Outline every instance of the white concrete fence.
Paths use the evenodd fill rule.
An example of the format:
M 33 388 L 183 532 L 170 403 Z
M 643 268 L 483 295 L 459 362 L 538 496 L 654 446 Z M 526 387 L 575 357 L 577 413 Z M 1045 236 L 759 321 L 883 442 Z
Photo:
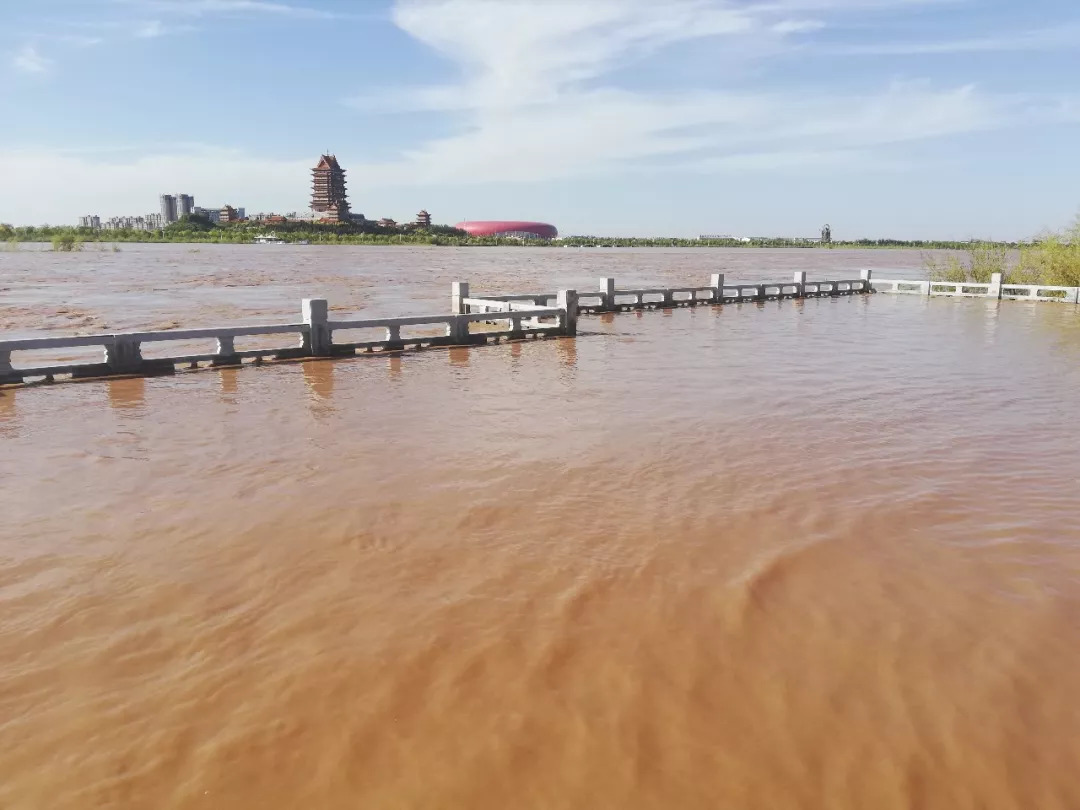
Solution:
M 1080 287 L 1014 284 L 1003 281 L 1002 273 L 994 273 L 989 283 L 965 282 L 946 282 L 922 280 L 872 279 L 872 286 L 876 292 L 895 294 L 906 294 L 928 296 L 971 297 L 1013 300 L 1043 301 L 1075 304 L 1080 303 Z
M 301 323 L 119 333 L 82 336 L 31 338 L 0 341 L 0 384 L 20 383 L 31 377 L 51 380 L 58 375 L 69 375 L 74 379 L 120 375 L 157 375 L 173 373 L 179 364 L 193 369 L 205 364 L 212 366 L 237 366 L 247 359 L 260 363 L 267 359 L 286 360 L 313 357 L 337 357 L 380 351 L 396 351 L 437 346 L 474 345 L 505 339 L 519 340 L 576 335 L 577 310 L 573 291 L 562 291 L 555 296 L 555 306 L 513 307 L 513 311 L 482 313 L 456 312 L 444 315 L 338 320 L 331 320 L 326 299 L 303 299 Z M 13 353 L 65 350 L 100 346 L 105 353 L 101 362 L 59 362 L 15 367 L 12 361 Z M 164 342 L 191 342 L 202 340 L 215 342 L 214 351 L 172 355 L 161 358 L 143 358 L 143 345 Z M 282 334 L 299 335 L 298 345 L 236 350 L 235 339 Z M 380 334 L 350 341 L 347 333 L 356 330 L 375 331 Z M 419 327 L 422 334 L 404 335 L 402 331 Z M 466 285 L 455 284 L 455 301 L 459 288 Z
M 668 288 L 617 288 L 613 278 L 601 279 L 599 290 L 576 292 L 579 311 L 585 314 L 668 308 L 706 304 L 734 303 L 794 298 L 838 296 L 869 293 L 873 291 L 871 285 L 871 271 L 863 270 L 857 279 L 808 281 L 805 272 L 796 272 L 791 282 L 776 282 L 727 284 L 724 274 L 713 274 L 708 285 Z M 555 297 L 550 293 L 484 295 L 484 300 L 467 298 L 468 285 L 462 303 L 470 309 L 460 311 L 501 311 L 498 306 L 515 305 L 544 305 Z
M 334 357 L 441 346 L 479 345 L 491 342 L 576 336 L 578 313 L 599 313 L 811 297 L 873 293 L 870 271 L 863 271 L 858 279 L 808 281 L 804 272 L 795 273 L 792 281 L 728 285 L 723 274 L 714 274 L 707 286 L 664 288 L 617 288 L 613 278 L 602 279 L 598 290 L 583 292 L 564 290 L 555 293 L 471 296 L 468 282 L 455 282 L 452 287 L 451 314 L 369 319 L 331 320 L 326 299 L 303 299 L 300 323 L 135 332 L 66 337 L 31 338 L 0 341 L 0 384 L 18 384 L 35 377 L 50 381 L 60 374 L 76 379 L 120 375 L 157 375 L 174 373 L 177 366 L 237 366 L 248 360 L 258 364 L 268 359 L 285 360 L 313 357 Z M 73 362 L 69 360 L 14 366 L 13 354 L 25 352 L 49 352 L 99 346 L 105 354 L 100 362 Z M 214 341 L 214 350 L 148 358 L 143 357 L 144 344 Z M 236 338 L 291 334 L 299 336 L 298 345 L 237 350 Z M 349 332 L 376 330 L 377 334 L 350 340 Z M 419 329 L 424 334 L 404 335 L 402 331 Z

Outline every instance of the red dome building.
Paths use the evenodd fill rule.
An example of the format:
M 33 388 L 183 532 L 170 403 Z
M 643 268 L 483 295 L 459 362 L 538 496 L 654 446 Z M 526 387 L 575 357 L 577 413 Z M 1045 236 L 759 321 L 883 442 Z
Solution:
M 523 221 L 471 221 L 458 223 L 455 227 L 466 232 L 471 236 L 478 237 L 512 237 L 530 239 L 554 239 L 558 237 L 558 231 L 556 227 L 547 223 Z

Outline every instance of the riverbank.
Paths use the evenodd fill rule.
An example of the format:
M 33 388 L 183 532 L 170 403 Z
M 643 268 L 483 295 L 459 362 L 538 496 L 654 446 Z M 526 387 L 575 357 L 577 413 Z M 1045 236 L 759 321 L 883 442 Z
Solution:
M 276 233 L 285 244 L 411 246 L 565 248 L 581 247 L 596 248 L 677 248 L 771 249 L 786 248 L 813 250 L 867 249 L 872 250 L 968 250 L 973 243 L 966 241 L 872 240 L 836 241 L 828 244 L 784 239 L 764 239 L 745 242 L 734 240 L 707 240 L 664 238 L 609 238 L 597 239 L 573 237 L 553 240 L 525 240 L 514 238 L 481 238 L 428 235 L 332 234 L 298 234 Z M 85 245 L 140 244 L 254 244 L 254 233 L 235 234 L 226 232 L 188 233 L 180 237 L 141 232 L 110 231 L 93 234 L 48 233 L 11 237 L 3 245 L 8 249 L 18 249 L 19 244 L 50 243 L 62 245 L 58 250 L 80 250 Z M 1018 243 L 988 243 L 1004 249 L 1018 249 Z

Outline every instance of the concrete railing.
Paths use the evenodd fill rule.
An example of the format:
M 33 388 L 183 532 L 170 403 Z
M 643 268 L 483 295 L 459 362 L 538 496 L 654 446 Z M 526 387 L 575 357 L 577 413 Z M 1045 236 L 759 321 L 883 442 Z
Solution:
M 743 302 L 796 298 L 871 293 L 871 271 L 863 270 L 859 278 L 808 282 L 805 271 L 795 273 L 792 281 L 779 282 L 727 284 L 724 274 L 713 274 L 707 286 L 618 288 L 613 278 L 601 278 L 599 290 L 584 290 L 577 293 L 580 312 L 589 314 L 722 303 Z M 533 293 L 529 294 L 485 294 L 482 299 L 468 299 L 467 305 L 479 311 L 499 311 L 499 305 L 519 302 L 546 303 L 555 297 L 550 293 Z
M 1026 300 L 1053 301 L 1067 303 L 1080 303 L 1080 287 L 1070 287 L 1046 285 L 1027 285 L 1003 283 L 1001 287 L 1001 298 L 1008 300 Z
M 873 279 L 871 283 L 877 292 L 893 294 L 911 294 L 927 296 L 974 297 L 1013 300 L 1049 301 L 1080 304 L 1080 287 L 1012 284 L 1003 281 L 1002 274 L 994 273 L 989 283 L 967 282 L 948 282 L 921 280 Z
M 284 360 L 311 357 L 337 357 L 364 352 L 387 351 L 438 346 L 477 345 L 506 338 L 516 340 L 575 335 L 577 319 L 576 294 L 570 289 L 556 294 L 556 306 L 510 305 L 503 312 L 473 313 L 458 310 L 450 314 L 368 319 L 330 320 L 326 299 L 303 299 L 301 323 L 136 332 L 66 337 L 30 338 L 0 341 L 0 384 L 22 383 L 28 378 L 52 379 L 58 375 L 70 375 L 73 379 L 120 375 L 157 375 L 174 373 L 178 364 L 197 369 L 203 362 L 212 366 L 240 365 L 247 358 L 261 364 L 265 359 Z M 76 349 L 99 346 L 104 354 L 102 362 L 53 362 L 14 366 L 14 353 Z M 191 342 L 210 339 L 216 343 L 214 352 L 190 352 L 163 357 L 143 358 L 144 344 L 170 342 Z M 301 339 L 292 346 L 236 350 L 236 338 L 293 333 Z M 335 341 L 335 334 L 351 330 L 382 330 L 377 337 L 355 341 Z M 462 287 L 467 297 L 467 284 L 454 283 L 453 306 L 459 307 Z M 403 335 L 404 328 L 433 327 L 418 335 Z M 484 323 L 484 329 L 474 332 L 471 325 Z
M 307 323 L 121 333 L 72 337 L 40 338 L 0 341 L 0 383 L 20 382 L 26 377 L 50 377 L 63 374 L 78 378 L 124 374 L 146 375 L 172 373 L 178 363 L 196 367 L 201 361 L 216 365 L 238 365 L 247 357 L 260 361 L 268 356 L 296 355 L 303 356 L 310 344 L 311 326 Z M 64 362 L 21 368 L 12 367 L 12 354 L 16 352 L 69 349 L 100 346 L 105 352 L 101 363 L 76 363 Z M 171 341 L 191 342 L 198 340 L 216 340 L 216 351 L 204 353 L 191 353 L 163 358 L 143 359 L 142 346 L 147 343 Z M 300 334 L 300 347 L 290 347 L 237 351 L 234 346 L 236 337 L 288 334 Z
M 331 320 L 326 299 L 303 299 L 301 323 L 122 333 L 69 337 L 48 337 L 0 341 L 0 384 L 19 383 L 30 377 L 51 380 L 58 374 L 79 378 L 119 375 L 171 374 L 182 364 L 188 367 L 240 365 L 246 358 L 257 362 L 315 357 L 333 357 L 425 347 L 484 344 L 490 341 L 535 339 L 553 336 L 576 336 L 578 313 L 599 313 L 823 296 L 873 293 L 870 271 L 862 271 L 860 278 L 809 282 L 804 272 L 795 273 L 792 281 L 728 285 L 723 274 L 714 274 L 705 286 L 618 288 L 612 278 L 601 279 L 600 290 L 581 292 L 566 289 L 555 293 L 471 296 L 466 281 L 452 284 L 451 314 L 401 317 Z M 16 366 L 11 362 L 14 353 L 71 349 L 98 346 L 105 352 L 101 362 L 51 362 Z M 215 350 L 145 358 L 142 351 L 144 344 L 215 340 Z M 298 345 L 237 350 L 236 338 L 288 334 L 300 335 Z M 367 334 L 354 339 L 340 333 L 375 330 L 375 335 Z M 423 334 L 406 335 L 403 331 L 419 329 Z

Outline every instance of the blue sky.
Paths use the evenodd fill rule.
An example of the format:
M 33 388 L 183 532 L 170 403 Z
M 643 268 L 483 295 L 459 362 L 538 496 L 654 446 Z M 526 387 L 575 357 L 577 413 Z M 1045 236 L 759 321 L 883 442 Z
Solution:
M 494 217 L 553 221 L 564 234 L 811 234 L 828 221 L 837 237 L 1022 237 L 1070 222 L 1080 208 L 1080 6 L 1073 0 L 494 0 L 326 0 L 263 2 L 256 0 L 0 0 L 0 222 L 72 223 L 82 214 L 139 214 L 155 210 L 160 191 L 192 192 L 198 205 L 243 205 L 250 211 L 292 211 L 306 208 L 310 168 L 323 150 L 333 151 L 348 171 L 352 208 L 371 217 L 410 218 L 423 206 L 440 222 Z

